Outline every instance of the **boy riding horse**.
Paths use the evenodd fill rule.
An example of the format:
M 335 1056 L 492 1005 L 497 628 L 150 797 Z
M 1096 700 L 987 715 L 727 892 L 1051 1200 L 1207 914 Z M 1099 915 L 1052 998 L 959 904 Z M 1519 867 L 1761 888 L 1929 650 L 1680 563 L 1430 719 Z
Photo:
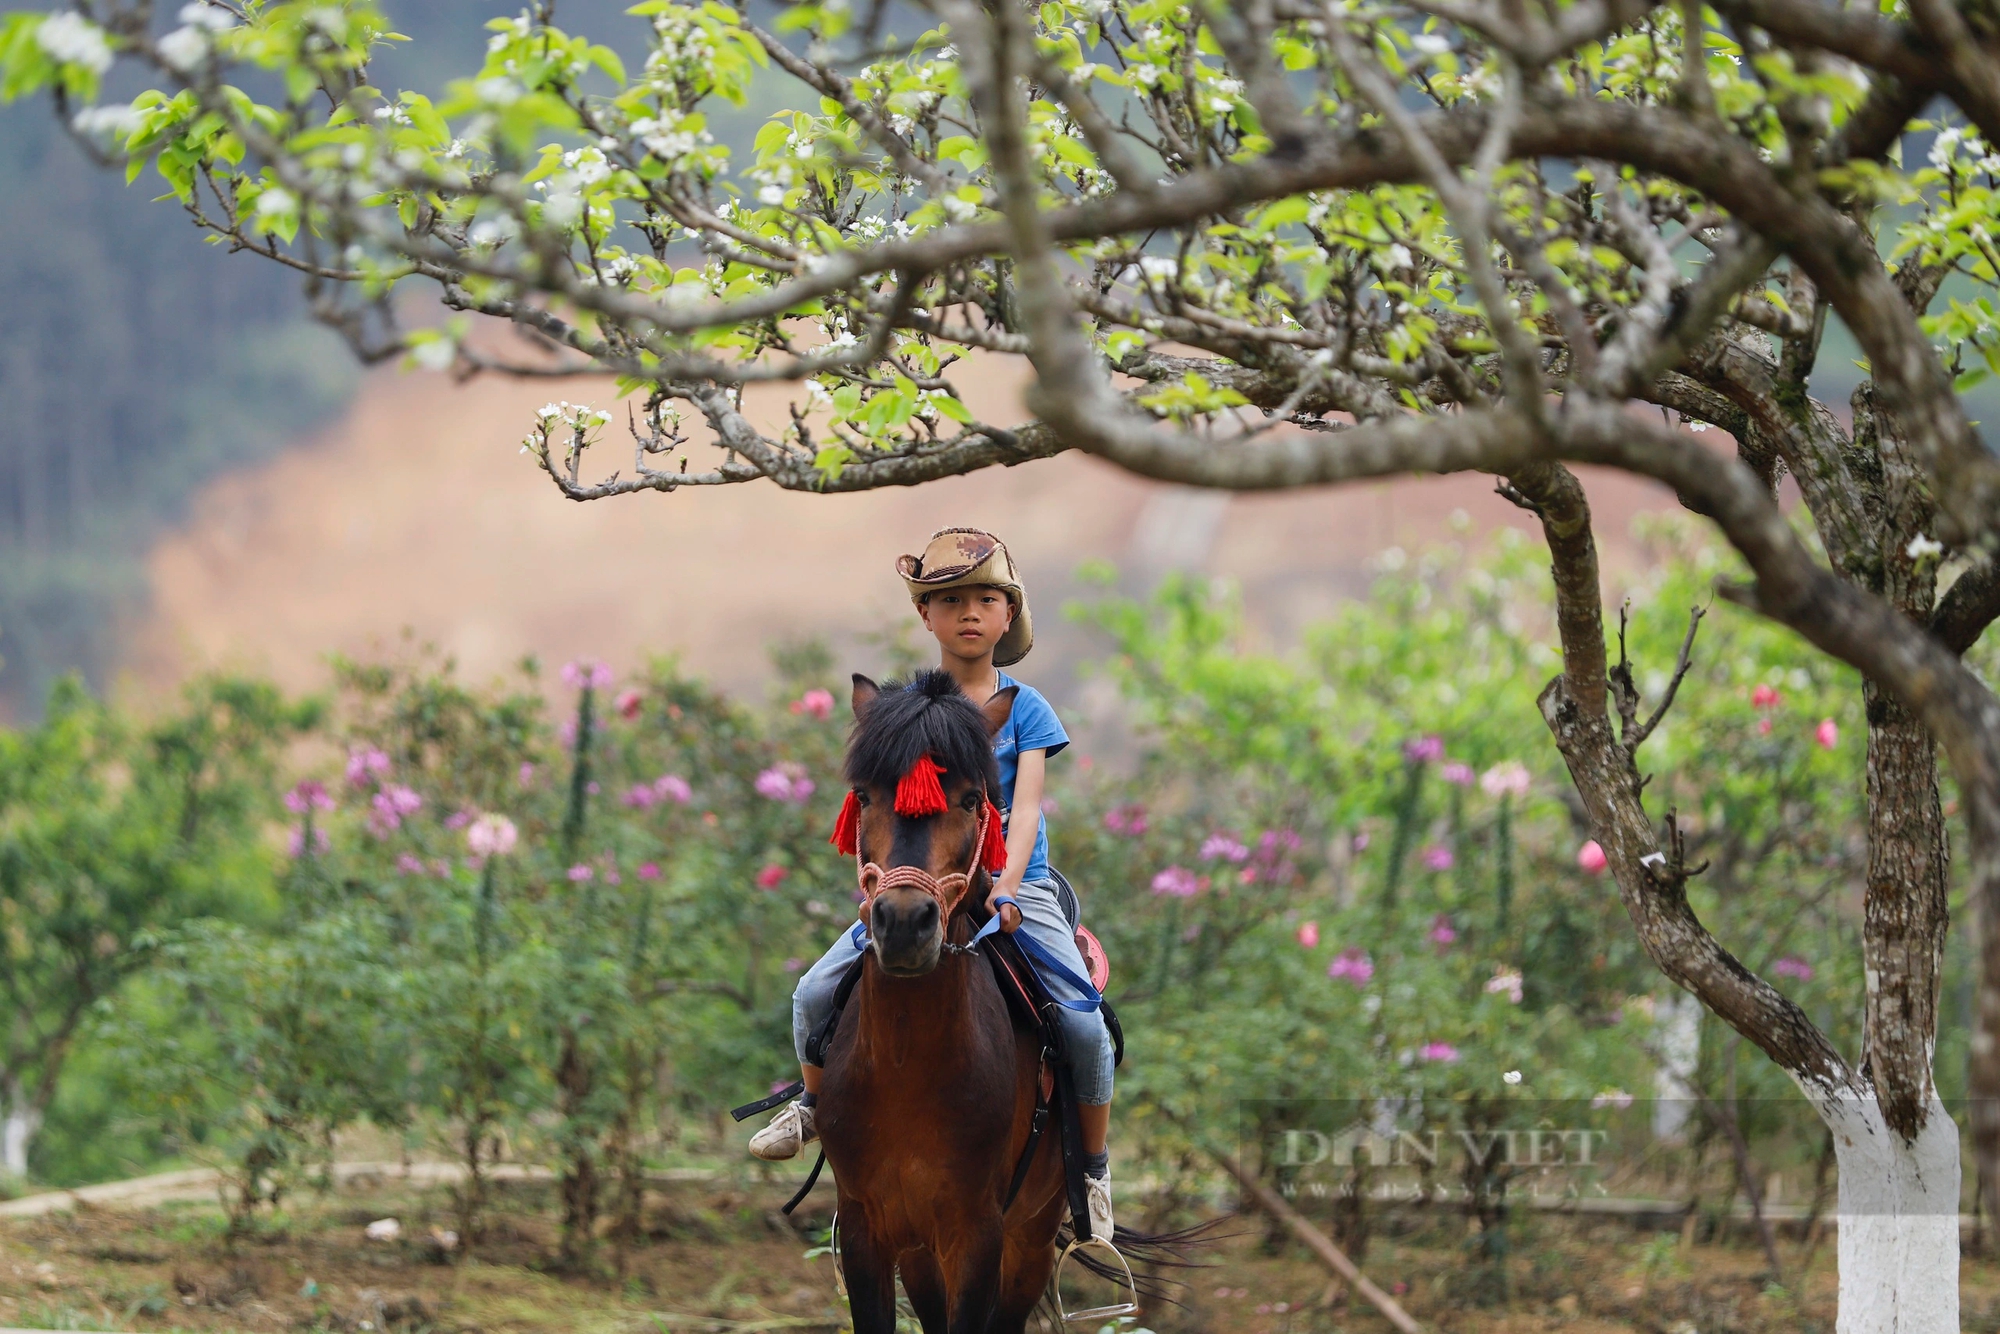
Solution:
M 1009 686 L 1016 692 L 1009 718 L 993 738 L 1000 775 L 1006 850 L 1005 868 L 994 880 L 986 908 L 1000 913 L 1003 931 L 1023 929 L 1076 978 L 1090 974 L 1058 898 L 1041 810 L 1046 760 L 1068 746 L 1068 736 L 1042 693 L 999 670 L 1023 659 L 1033 646 L 1032 624 L 1024 590 L 1006 547 L 993 535 L 973 529 L 945 529 L 935 534 L 921 556 L 904 555 L 895 562 L 924 624 L 940 644 L 940 664 L 974 705 L 983 705 Z M 1098 1009 L 1057 1006 L 1080 1112 L 1091 1232 L 1104 1239 L 1114 1234 L 1107 1150 L 1115 1055 L 1109 1030 Z M 817 1137 L 814 1121 L 823 1070 L 806 1062 L 807 1041 L 828 1013 L 841 977 L 863 950 L 845 930 L 831 948 L 799 981 L 793 1000 L 793 1030 L 805 1091 L 750 1140 L 752 1154 L 772 1161 L 792 1158 Z M 1053 969 L 1042 981 L 1057 1000 L 1093 1000 Z M 1019 809 L 1034 817 L 1017 821 L 1007 817 Z

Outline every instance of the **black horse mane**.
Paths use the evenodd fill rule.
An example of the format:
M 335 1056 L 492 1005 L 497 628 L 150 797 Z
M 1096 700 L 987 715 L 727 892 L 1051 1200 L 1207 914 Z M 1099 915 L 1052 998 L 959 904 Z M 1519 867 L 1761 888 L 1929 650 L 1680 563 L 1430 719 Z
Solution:
M 949 673 L 936 669 L 919 672 L 906 681 L 888 680 L 855 722 L 845 757 L 845 777 L 854 786 L 894 786 L 925 753 L 948 774 L 973 775 L 997 801 L 1000 790 L 998 770 L 983 712 L 964 694 Z

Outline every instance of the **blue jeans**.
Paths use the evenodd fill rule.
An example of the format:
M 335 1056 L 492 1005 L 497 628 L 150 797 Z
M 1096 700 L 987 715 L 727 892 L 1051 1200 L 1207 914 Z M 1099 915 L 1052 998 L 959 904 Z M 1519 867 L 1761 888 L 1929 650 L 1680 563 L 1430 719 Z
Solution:
M 1095 1106 L 1111 1102 L 1113 1094 L 1114 1054 L 1110 1033 L 1099 1010 L 1079 1011 L 1058 1005 L 1057 1012 L 1079 1102 Z M 803 1064 L 807 1039 L 831 1011 L 833 995 L 844 972 L 861 953 L 851 928 L 844 930 L 830 949 L 801 977 L 793 996 L 793 1031 L 795 1050 Z M 1079 977 L 1088 977 L 1088 971 L 1056 896 L 1053 880 L 1024 881 L 1014 896 L 1024 917 L 1020 927 Z M 1084 1000 L 1083 992 L 1056 975 L 1041 980 L 1056 999 Z

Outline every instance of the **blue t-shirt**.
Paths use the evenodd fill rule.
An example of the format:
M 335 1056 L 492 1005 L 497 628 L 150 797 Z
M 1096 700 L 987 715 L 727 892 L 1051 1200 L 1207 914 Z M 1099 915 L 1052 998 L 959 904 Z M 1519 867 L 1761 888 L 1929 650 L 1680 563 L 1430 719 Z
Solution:
M 1040 750 L 1051 757 L 1069 745 L 1069 738 L 1054 710 L 1039 691 L 995 669 L 1000 689 L 1013 686 L 1018 689 L 1008 721 L 994 738 L 994 748 L 1000 774 L 1003 812 L 1011 813 L 1021 751 Z M 1047 879 L 1050 875 L 1046 821 L 1037 810 L 1038 831 L 1034 850 L 1023 880 Z

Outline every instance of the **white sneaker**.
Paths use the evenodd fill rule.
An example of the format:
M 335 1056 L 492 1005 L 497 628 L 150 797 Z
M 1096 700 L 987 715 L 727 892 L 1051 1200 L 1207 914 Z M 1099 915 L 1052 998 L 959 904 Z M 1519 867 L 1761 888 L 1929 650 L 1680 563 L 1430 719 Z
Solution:
M 1101 1178 L 1085 1174 L 1085 1180 L 1090 1231 L 1093 1240 L 1108 1242 L 1112 1240 L 1115 1231 L 1109 1175 Z
M 749 1141 L 750 1152 L 762 1160 L 786 1160 L 798 1156 L 804 1145 L 817 1139 L 813 1110 L 794 1101 L 785 1105 L 766 1126 L 759 1130 Z

